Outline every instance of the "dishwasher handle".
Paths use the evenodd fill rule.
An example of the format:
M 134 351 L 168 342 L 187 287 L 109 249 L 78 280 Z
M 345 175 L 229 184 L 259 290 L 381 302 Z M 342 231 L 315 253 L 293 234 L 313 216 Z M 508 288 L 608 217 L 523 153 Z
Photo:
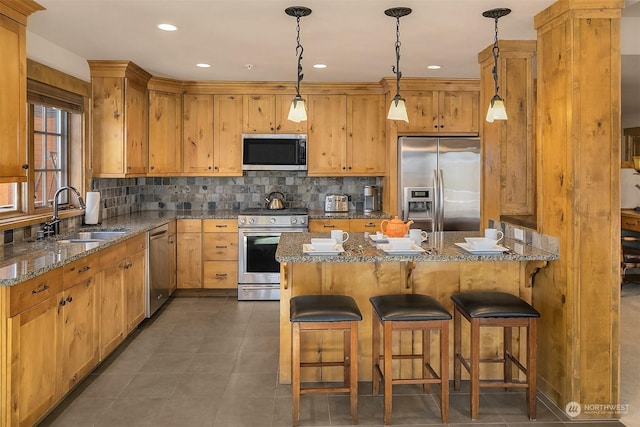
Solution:
M 152 241 L 153 240 L 161 238 L 165 235 L 169 233 L 168 232 L 167 230 L 162 230 L 151 234 L 150 232 L 149 237 Z

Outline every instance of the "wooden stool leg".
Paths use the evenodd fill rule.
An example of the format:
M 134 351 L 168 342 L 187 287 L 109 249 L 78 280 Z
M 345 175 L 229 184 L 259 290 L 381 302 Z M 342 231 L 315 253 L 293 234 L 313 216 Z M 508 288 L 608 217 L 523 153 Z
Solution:
M 440 361 L 441 393 L 441 413 L 442 423 L 444 424 L 448 423 L 449 409 L 449 321 L 444 320 L 441 324 L 440 333 Z
M 372 382 L 372 393 L 374 396 L 378 394 L 379 390 L 379 383 L 380 379 L 378 371 L 379 367 L 380 359 L 380 322 L 378 317 L 374 310 L 372 310 Z
M 357 406 L 358 402 L 358 322 L 356 321 L 351 322 L 350 337 L 350 358 L 349 362 L 350 372 L 350 400 L 352 424 L 357 424 L 358 422 Z
M 423 344 L 422 353 L 422 378 L 427 378 L 431 376 L 429 370 L 427 369 L 427 365 L 430 364 L 430 344 L 431 334 L 429 329 L 424 329 L 422 335 L 422 340 Z M 423 391 L 425 394 L 430 392 L 430 384 L 424 382 L 423 387 Z
M 292 398 L 293 402 L 292 407 L 292 423 L 293 427 L 297 427 L 299 422 L 300 392 L 300 326 L 298 322 L 294 322 L 292 325 Z
M 480 383 L 480 327 L 479 320 L 474 317 L 471 321 L 471 332 L 470 330 L 471 342 L 470 347 L 471 355 L 470 368 L 471 366 L 470 378 L 470 394 L 471 420 L 477 420 L 479 407 Z
M 392 404 L 392 383 L 393 379 L 392 374 L 392 320 L 383 322 L 384 335 L 383 339 L 384 353 L 384 380 L 384 424 L 387 425 L 391 424 Z
M 461 363 L 460 358 L 462 357 L 461 352 L 461 323 L 462 317 L 457 307 L 454 310 L 454 358 L 453 362 L 454 368 L 454 390 L 459 392 L 461 383 Z
M 508 326 L 503 326 L 503 347 L 504 369 L 503 373 L 505 382 L 509 382 L 513 381 L 512 365 L 512 361 L 510 357 L 508 357 L 512 355 L 512 332 L 513 328 Z
M 351 376 L 350 364 L 351 366 L 351 348 L 350 350 L 352 331 L 350 330 L 345 330 L 343 333 L 343 362 L 344 360 L 343 369 L 343 381 L 344 387 L 349 387 L 351 383 L 350 374 Z
M 537 370 L 536 366 L 537 350 L 537 319 L 532 317 L 529 321 L 527 340 L 527 381 L 528 385 L 527 392 L 527 397 L 528 415 L 531 421 L 536 419 L 536 410 L 537 406 L 536 389 L 537 385 L 536 382 Z

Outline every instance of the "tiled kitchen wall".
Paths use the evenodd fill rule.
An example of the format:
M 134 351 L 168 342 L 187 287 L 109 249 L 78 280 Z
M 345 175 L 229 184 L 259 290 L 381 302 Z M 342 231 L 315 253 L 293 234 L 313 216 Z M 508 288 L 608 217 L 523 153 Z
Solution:
M 165 178 L 138 178 L 138 184 L 140 210 L 178 210 L 182 209 L 201 210 L 220 210 L 241 209 L 249 207 L 266 207 L 265 196 L 274 191 L 281 191 L 285 196 L 285 206 L 294 208 L 299 207 L 306 207 L 310 209 L 323 209 L 325 194 L 349 194 L 351 209 L 363 209 L 363 188 L 367 185 L 380 185 L 381 179 L 376 177 L 309 177 L 304 172 L 248 171 L 241 177 L 187 177 Z M 105 212 L 108 216 L 111 212 Z

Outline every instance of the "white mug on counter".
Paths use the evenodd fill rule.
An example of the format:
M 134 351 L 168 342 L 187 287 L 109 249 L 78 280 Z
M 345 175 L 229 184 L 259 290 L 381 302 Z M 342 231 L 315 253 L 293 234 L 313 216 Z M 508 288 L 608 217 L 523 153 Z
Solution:
M 409 235 L 410 239 L 416 243 L 418 245 L 427 240 L 427 232 L 420 229 L 410 229 L 409 231 Z
M 504 235 L 504 233 L 503 232 L 496 229 L 491 228 L 487 228 L 484 230 L 484 234 L 485 238 L 489 239 L 494 240 L 497 242 L 503 239 Z
M 342 244 L 348 240 L 349 238 L 349 233 L 345 231 L 341 230 L 332 230 L 331 233 L 331 239 L 335 239 L 338 244 Z

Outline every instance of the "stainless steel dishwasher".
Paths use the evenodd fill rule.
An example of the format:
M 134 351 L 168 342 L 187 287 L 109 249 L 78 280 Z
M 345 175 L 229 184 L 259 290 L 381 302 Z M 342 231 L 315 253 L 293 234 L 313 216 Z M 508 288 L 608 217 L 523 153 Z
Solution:
M 154 228 L 148 232 L 148 254 L 149 276 L 147 290 L 146 317 L 149 318 L 168 300 L 169 292 L 169 268 L 168 270 L 169 258 L 168 225 L 167 224 Z

